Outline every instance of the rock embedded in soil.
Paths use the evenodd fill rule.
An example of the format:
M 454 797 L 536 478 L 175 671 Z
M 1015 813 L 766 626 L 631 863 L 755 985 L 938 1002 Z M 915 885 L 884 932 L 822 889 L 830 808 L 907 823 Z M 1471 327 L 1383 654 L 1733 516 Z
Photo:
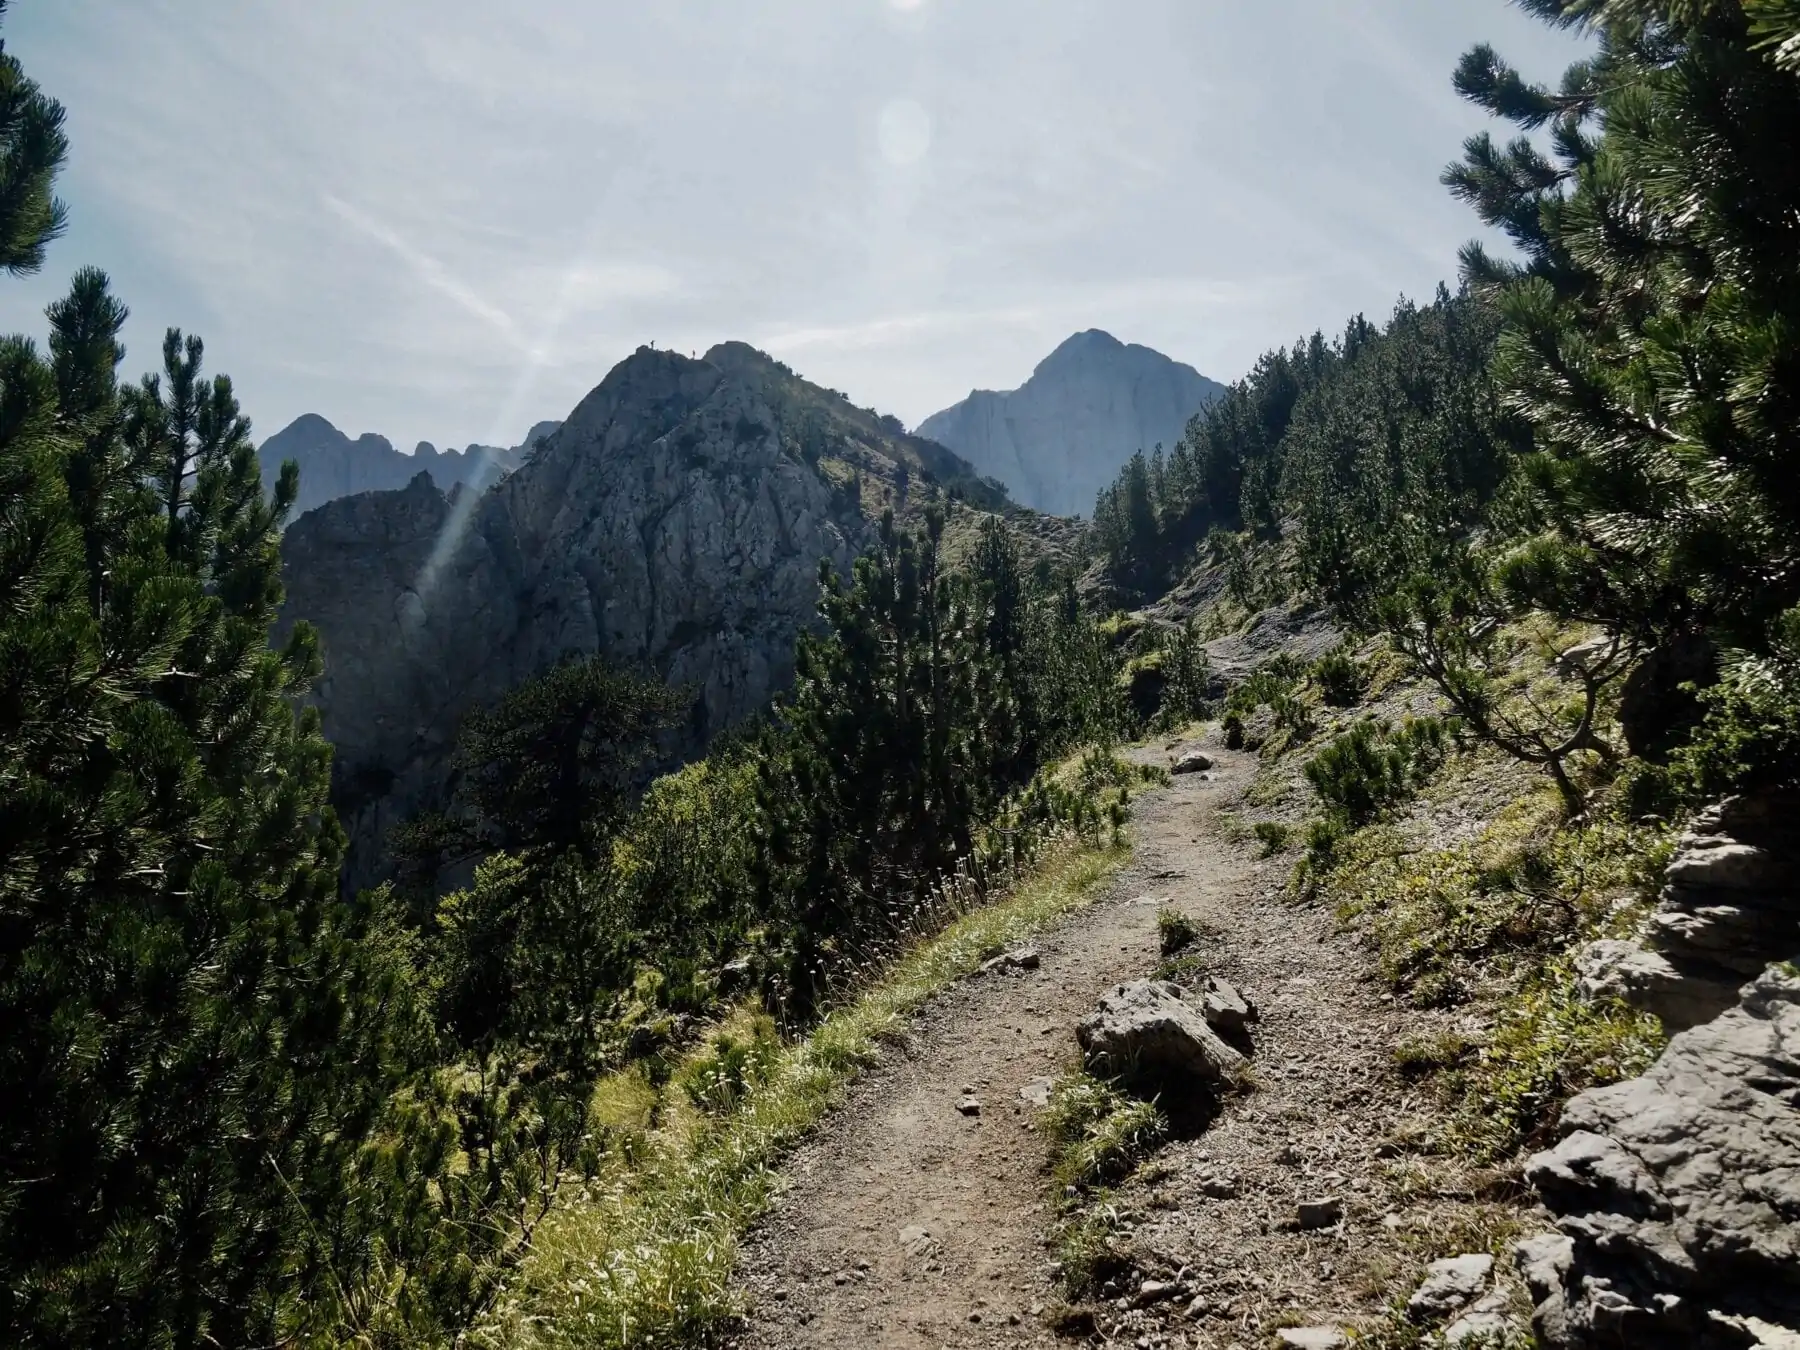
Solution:
M 1053 1086 L 1053 1079 L 1041 1076 L 1031 1080 L 1020 1089 L 1019 1096 L 1034 1107 L 1043 1108 L 1048 1106 Z
M 1638 1350 L 1728 1350 L 1800 1336 L 1800 971 L 1774 965 L 1746 989 L 1739 1007 L 1674 1037 L 1655 1065 L 1639 1078 L 1580 1093 L 1564 1109 L 1562 1142 L 1530 1159 L 1525 1169 L 1563 1234 L 1521 1244 L 1515 1255 L 1535 1301 L 1534 1327 L 1542 1344 L 1564 1350 L 1627 1344 Z M 1756 1322 L 1772 1330 L 1763 1333 L 1745 1330 Z
M 1608 939 L 1589 944 L 1578 958 L 1582 991 L 1591 998 L 1618 997 L 1637 1009 L 1655 1014 L 1672 1032 L 1705 1023 L 1736 1004 L 1739 987 L 1769 965 L 1800 953 L 1800 792 L 1789 790 L 1728 798 L 1700 812 L 1684 832 L 1666 869 L 1659 907 L 1650 917 L 1644 945 Z
M 1041 964 L 1041 955 L 1036 947 L 1024 946 L 1009 950 L 984 962 L 981 968 L 986 973 L 1011 970 L 1025 971 L 1038 969 Z
M 1116 986 L 1101 998 L 1098 1009 L 1079 1024 L 1076 1035 L 1089 1069 L 1102 1075 L 1141 1074 L 1154 1078 L 1193 1078 L 1208 1083 L 1233 1080 L 1245 1066 L 1245 1057 L 1220 1038 L 1197 1009 L 1187 1002 L 1180 987 L 1165 981 L 1139 980 Z
M 1424 1280 L 1408 1301 L 1407 1309 L 1410 1316 L 1419 1321 L 1439 1320 L 1476 1298 L 1487 1286 L 1493 1267 L 1493 1257 L 1484 1253 L 1473 1253 L 1433 1261 Z
M 1256 1016 L 1253 1006 L 1232 984 L 1218 977 L 1207 976 L 1199 992 L 1201 1013 L 1206 1022 L 1217 1031 L 1227 1034 L 1243 1033 Z
M 979 1100 L 971 1096 L 963 1096 L 957 1103 L 958 1112 L 966 1117 L 972 1117 L 979 1116 L 981 1109 L 981 1104 Z
M 1289 1350 L 1340 1350 L 1350 1344 L 1341 1328 L 1327 1326 L 1282 1328 L 1275 1331 L 1277 1344 Z
M 1214 760 L 1202 751 L 1192 750 L 1178 756 L 1171 765 L 1171 774 L 1199 773 L 1213 769 Z
M 1590 1003 L 1615 998 L 1634 1008 L 1657 1016 L 1669 1030 L 1678 1030 L 1705 1023 L 1735 1003 L 1742 981 L 1738 973 L 1679 966 L 1663 953 L 1624 939 L 1598 939 L 1586 945 L 1576 957 L 1579 991 Z
M 1505 1338 L 1522 1330 L 1517 1320 L 1508 1314 L 1508 1297 L 1505 1291 L 1496 1289 L 1485 1296 L 1466 1312 L 1445 1328 L 1443 1342 L 1447 1350 L 1465 1346 L 1472 1350 L 1478 1346 L 1505 1344 Z

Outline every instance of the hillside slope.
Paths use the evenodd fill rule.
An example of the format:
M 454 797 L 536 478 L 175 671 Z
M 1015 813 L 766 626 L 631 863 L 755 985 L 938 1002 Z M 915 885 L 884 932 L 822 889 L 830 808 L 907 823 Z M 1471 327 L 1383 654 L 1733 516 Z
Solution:
M 980 472 L 1001 481 L 1019 502 L 1056 515 L 1090 515 L 1099 492 L 1136 451 L 1175 444 L 1192 416 L 1225 391 L 1221 385 L 1145 346 L 1124 343 L 1098 329 L 1073 334 L 1044 359 L 1020 388 L 1006 392 L 976 390 L 963 401 L 924 420 L 916 431 L 966 457 Z
M 645 348 L 618 365 L 523 466 L 481 494 L 460 486 L 447 494 L 421 471 L 400 491 L 366 493 L 329 502 L 296 522 L 284 536 L 285 628 L 303 617 L 322 630 L 326 670 L 313 696 L 335 748 L 334 795 L 353 839 L 348 879 L 358 885 L 381 875 L 386 833 L 441 792 L 458 721 L 564 655 L 597 653 L 695 690 L 693 719 L 676 751 L 691 751 L 763 706 L 792 677 L 795 637 L 815 621 L 820 559 L 844 571 L 870 537 L 870 521 L 891 506 L 904 518 L 934 499 L 964 511 L 1008 508 L 1005 497 L 940 446 L 904 435 L 742 344 L 723 344 L 699 360 Z

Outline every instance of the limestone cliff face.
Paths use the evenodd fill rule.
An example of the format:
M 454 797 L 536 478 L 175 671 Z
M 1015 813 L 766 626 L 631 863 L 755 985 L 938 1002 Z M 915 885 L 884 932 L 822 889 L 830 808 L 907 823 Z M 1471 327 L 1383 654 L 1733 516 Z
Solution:
M 980 473 L 998 479 L 1020 504 L 1057 515 L 1091 515 L 1097 495 L 1135 451 L 1175 445 L 1190 418 L 1224 389 L 1189 367 L 1144 346 L 1124 343 L 1097 329 L 1072 335 L 1045 359 L 1021 388 L 1008 392 L 981 391 L 920 423 L 917 433 L 944 445 L 970 461 Z
M 810 388 L 748 349 L 732 347 L 699 361 L 646 349 L 617 366 L 519 469 L 484 492 L 442 492 L 422 473 L 399 489 L 331 501 L 293 524 L 282 543 L 287 596 L 281 627 L 305 617 L 321 629 L 327 670 L 314 696 L 336 750 L 335 793 L 352 840 L 349 880 L 364 885 L 382 872 L 386 832 L 441 793 L 457 724 L 463 715 L 565 655 L 599 653 L 697 691 L 690 746 L 752 713 L 791 679 L 795 637 L 815 620 L 819 559 L 845 569 L 866 538 L 867 525 L 853 498 L 796 448 L 795 406 L 782 387 Z M 873 467 L 883 443 L 873 437 L 853 451 Z M 844 446 L 870 429 L 847 424 Z
M 427 472 L 437 487 L 448 492 L 459 483 L 479 490 L 516 468 L 532 446 L 556 429 L 557 422 L 542 422 L 533 427 L 519 447 L 508 448 L 472 445 L 465 449 L 439 451 L 428 442 L 420 442 L 411 456 L 401 453 L 383 436 L 367 432 L 353 441 L 324 417 L 307 413 L 264 442 L 258 452 L 266 487 L 272 488 L 284 460 L 294 460 L 300 471 L 300 491 L 290 521 L 326 502 L 361 492 L 402 489 L 419 471 Z

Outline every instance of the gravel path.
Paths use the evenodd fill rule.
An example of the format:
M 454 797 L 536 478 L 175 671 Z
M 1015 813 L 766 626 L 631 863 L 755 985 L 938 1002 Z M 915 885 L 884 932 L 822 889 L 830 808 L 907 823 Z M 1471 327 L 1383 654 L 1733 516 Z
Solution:
M 1390 1136 L 1411 1107 L 1388 1065 L 1401 1020 L 1369 980 L 1367 955 L 1325 915 L 1281 898 L 1290 859 L 1258 860 L 1253 847 L 1229 842 L 1219 814 L 1237 804 L 1255 769 L 1252 757 L 1213 750 L 1219 768 L 1138 797 L 1132 859 L 1101 898 L 1038 939 L 1039 969 L 973 976 L 931 1002 L 904 1048 L 861 1082 L 843 1108 L 790 1162 L 790 1186 L 746 1245 L 740 1272 L 752 1315 L 737 1342 L 743 1350 L 834 1347 L 1067 1346 L 1039 1315 L 1059 1300 L 1047 1238 L 1054 1224 L 1041 1141 L 1021 1089 L 1076 1062 L 1073 1026 L 1110 984 L 1148 974 L 1157 962 L 1157 903 L 1172 902 L 1202 925 L 1205 969 L 1235 981 L 1258 1007 L 1254 1091 L 1233 1096 L 1206 1132 L 1172 1145 L 1119 1198 L 1138 1275 L 1176 1281 L 1181 1301 L 1135 1309 L 1135 1277 L 1097 1307 L 1099 1334 L 1137 1346 L 1264 1346 L 1276 1324 L 1340 1323 L 1371 1315 L 1418 1262 L 1408 1232 L 1454 1221 L 1395 1154 Z M 1301 1200 L 1341 1199 L 1346 1220 L 1325 1231 L 1299 1231 L 1293 1220 Z M 972 1087 L 981 1112 L 965 1116 L 957 1104 Z

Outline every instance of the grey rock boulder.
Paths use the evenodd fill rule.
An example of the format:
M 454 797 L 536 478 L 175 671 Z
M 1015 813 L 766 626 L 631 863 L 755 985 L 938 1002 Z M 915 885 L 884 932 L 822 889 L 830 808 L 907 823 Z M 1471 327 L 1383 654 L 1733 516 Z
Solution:
M 1521 1245 L 1516 1259 L 1537 1304 L 1533 1323 L 1543 1344 L 1565 1350 L 1624 1344 L 1648 1350 L 1735 1350 L 1800 1332 L 1800 971 L 1777 965 L 1746 987 L 1740 1005 L 1674 1037 L 1655 1065 L 1639 1078 L 1582 1093 L 1567 1104 L 1560 1143 L 1528 1160 L 1526 1174 L 1553 1215 L 1561 1235 Z
M 1257 613 L 1241 631 L 1203 643 L 1211 673 L 1227 685 L 1244 679 L 1275 656 L 1286 654 L 1311 662 L 1342 643 L 1344 635 L 1333 625 L 1329 611 L 1314 608 L 1295 610 L 1273 606 Z
M 1169 982 L 1140 980 L 1117 986 L 1101 998 L 1098 1008 L 1078 1025 L 1076 1035 L 1090 1070 L 1107 1075 L 1141 1074 L 1160 1079 L 1190 1079 L 1209 1084 L 1235 1078 L 1245 1065 L 1244 1056 L 1218 1036 L 1198 1009 L 1186 1000 L 1180 987 Z
M 1227 1035 L 1243 1034 L 1257 1015 L 1252 1005 L 1232 984 L 1218 977 L 1207 976 L 1198 991 L 1199 1005 L 1202 1016 L 1213 1029 Z
M 1492 1256 L 1484 1253 L 1474 1253 L 1432 1261 L 1424 1280 L 1407 1302 L 1409 1316 L 1420 1321 L 1439 1320 L 1476 1299 L 1488 1287 L 1494 1263 Z
M 1668 1029 L 1679 1030 L 1706 1022 L 1736 1003 L 1743 979 L 1734 972 L 1708 967 L 1678 966 L 1667 954 L 1621 939 L 1602 939 L 1589 943 L 1577 956 L 1578 990 L 1592 1002 L 1616 998 L 1634 1008 L 1656 1015 Z
M 1200 750 L 1190 750 L 1177 756 L 1171 765 L 1170 772 L 1177 775 L 1204 772 L 1213 768 L 1214 764 L 1213 758 Z
M 1683 833 L 1665 873 L 1665 885 L 1640 945 L 1613 938 L 1589 944 L 1578 958 L 1582 991 L 1592 998 L 1617 997 L 1633 1007 L 1657 1015 L 1670 1031 L 1680 1031 L 1711 1019 L 1736 1003 L 1739 988 L 1771 963 L 1800 956 L 1800 792 L 1779 791 L 1727 799 L 1701 812 Z

